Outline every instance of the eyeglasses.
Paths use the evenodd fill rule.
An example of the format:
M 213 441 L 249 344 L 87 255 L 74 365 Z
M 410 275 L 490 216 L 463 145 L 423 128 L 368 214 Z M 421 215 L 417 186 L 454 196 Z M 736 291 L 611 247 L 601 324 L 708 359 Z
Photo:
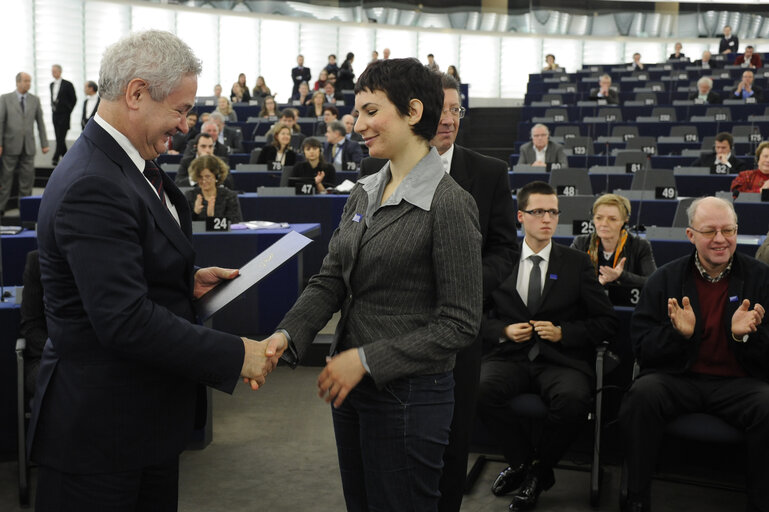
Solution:
M 738 226 L 734 225 L 715 230 L 706 230 L 702 231 L 689 226 L 690 229 L 700 234 L 704 237 L 708 239 L 713 239 L 719 231 L 724 237 L 731 237 L 736 235 L 738 230 Z
M 216 180 L 216 176 L 212 175 L 199 175 L 197 181 L 214 181 Z
M 523 212 L 531 215 L 537 218 L 543 218 L 546 213 L 553 217 L 558 217 L 561 211 L 557 209 L 534 209 L 532 210 L 520 210 Z
M 445 109 L 441 112 L 444 114 L 449 114 L 460 119 L 464 117 L 466 110 L 464 107 L 450 107 L 452 108 Z

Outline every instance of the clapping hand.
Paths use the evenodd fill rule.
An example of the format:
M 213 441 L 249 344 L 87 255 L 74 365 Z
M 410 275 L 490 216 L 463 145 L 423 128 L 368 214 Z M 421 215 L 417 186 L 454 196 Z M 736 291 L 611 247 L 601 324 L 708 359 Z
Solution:
M 332 358 L 327 358 L 327 365 L 318 377 L 318 395 L 328 403 L 334 401 L 333 406 L 339 408 L 349 393 L 360 381 L 365 376 L 366 371 L 361 361 L 357 347 L 343 351 Z
M 758 303 L 755 304 L 752 310 L 750 310 L 750 300 L 744 299 L 740 306 L 735 312 L 732 317 L 731 324 L 731 331 L 734 336 L 742 336 L 756 331 L 758 326 L 762 322 L 765 312 L 764 308 Z
M 668 315 L 671 321 L 673 328 L 684 338 L 689 339 L 693 335 L 696 322 L 696 318 L 688 297 L 684 296 L 682 300 L 682 306 L 680 306 L 676 298 L 668 298 Z
M 604 285 L 607 283 L 615 281 L 619 279 L 624 269 L 624 265 L 626 261 L 626 257 L 622 257 L 615 267 L 603 266 L 599 266 L 599 274 L 598 279 L 600 284 Z

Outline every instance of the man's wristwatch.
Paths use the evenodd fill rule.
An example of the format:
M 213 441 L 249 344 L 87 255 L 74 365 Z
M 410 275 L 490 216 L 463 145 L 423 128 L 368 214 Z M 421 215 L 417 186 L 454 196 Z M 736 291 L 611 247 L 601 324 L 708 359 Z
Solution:
M 744 343 L 748 341 L 749 335 L 750 334 L 744 334 L 743 336 L 739 336 L 735 335 L 732 331 L 732 339 L 736 342 Z

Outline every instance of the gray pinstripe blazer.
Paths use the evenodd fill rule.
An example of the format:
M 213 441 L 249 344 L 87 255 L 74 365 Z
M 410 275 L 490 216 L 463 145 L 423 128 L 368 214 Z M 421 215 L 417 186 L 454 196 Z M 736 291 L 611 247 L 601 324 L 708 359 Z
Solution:
M 311 279 L 306 289 L 278 327 L 288 332 L 300 359 L 318 332 L 341 307 L 342 318 L 337 328 L 335 345 L 339 350 L 363 346 L 372 377 L 379 387 L 399 377 L 438 373 L 453 370 L 456 352 L 473 342 L 479 329 L 482 307 L 481 236 L 479 231 L 477 207 L 471 196 L 446 173 L 437 184 L 429 212 L 404 201 L 397 205 L 384 207 L 375 214 L 371 226 L 367 227 L 364 218 L 369 198 L 361 185 L 356 186 L 346 203 L 339 226 L 333 235 L 320 272 Z

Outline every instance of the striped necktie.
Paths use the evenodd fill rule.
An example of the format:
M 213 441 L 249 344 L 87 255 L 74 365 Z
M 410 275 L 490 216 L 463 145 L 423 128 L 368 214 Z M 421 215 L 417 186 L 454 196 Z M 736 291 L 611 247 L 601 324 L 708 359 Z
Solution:
M 160 170 L 153 160 L 148 160 L 145 164 L 144 176 L 145 176 L 156 190 L 163 205 L 166 205 L 165 195 L 163 189 L 162 177 L 160 173 Z

